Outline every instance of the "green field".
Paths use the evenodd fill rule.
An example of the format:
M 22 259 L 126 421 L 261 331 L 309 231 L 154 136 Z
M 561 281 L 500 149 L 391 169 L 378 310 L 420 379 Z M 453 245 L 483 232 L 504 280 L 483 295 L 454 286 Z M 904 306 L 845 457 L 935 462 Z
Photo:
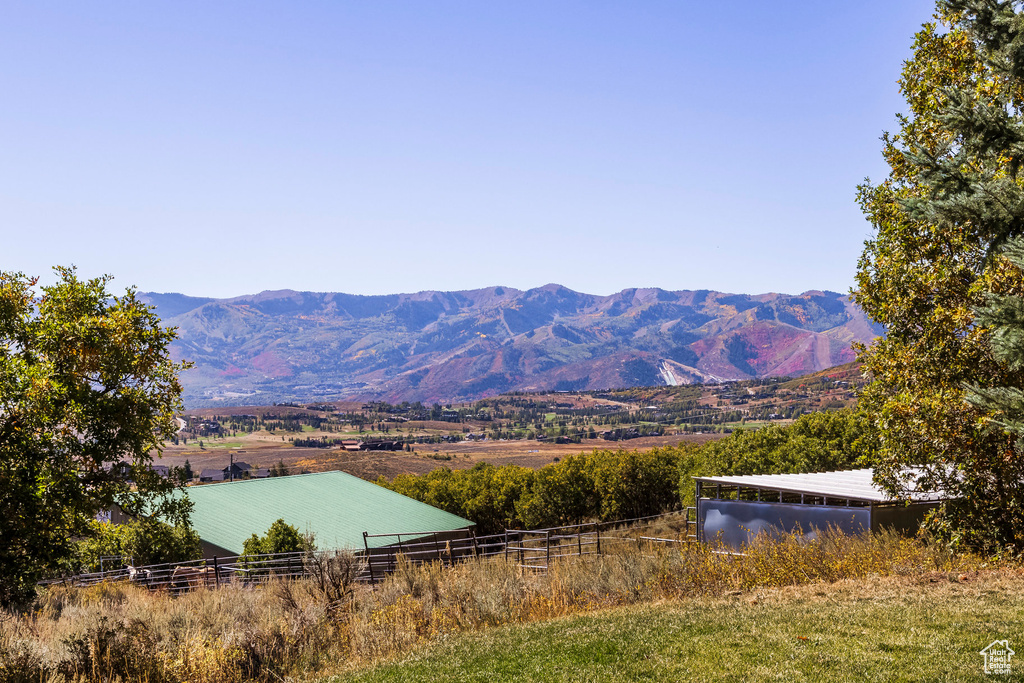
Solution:
M 1011 647 L 1024 645 L 1024 596 L 1020 595 L 1021 580 L 993 577 L 961 583 L 942 579 L 852 581 L 722 598 L 620 608 L 592 614 L 452 636 L 420 648 L 402 660 L 330 680 L 339 681 L 691 681 L 761 681 L 1024 681 L 1024 660 L 1012 675 L 985 676 L 980 651 L 993 640 L 1009 638 Z
M 729 422 L 723 423 L 723 426 L 734 430 L 743 428 L 748 429 L 757 429 L 771 424 L 784 425 L 789 421 L 765 421 L 749 420 L 744 422 L 742 421 Z

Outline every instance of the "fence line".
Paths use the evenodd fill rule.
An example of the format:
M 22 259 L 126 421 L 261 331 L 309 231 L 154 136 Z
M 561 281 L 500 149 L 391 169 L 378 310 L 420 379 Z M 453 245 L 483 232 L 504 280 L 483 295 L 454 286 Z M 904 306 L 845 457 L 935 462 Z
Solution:
M 266 581 L 272 578 L 296 578 L 308 575 L 311 556 L 328 558 L 336 551 L 317 551 L 313 553 L 302 552 L 215 557 L 209 559 L 136 566 L 127 565 L 114 570 L 80 574 L 44 580 L 41 585 L 64 584 L 78 586 L 86 586 L 108 581 L 126 580 L 134 584 L 154 589 L 165 589 L 176 594 L 202 586 L 215 587 L 231 584 L 249 585 Z M 368 580 L 363 569 L 357 580 Z
M 471 528 L 467 533 L 447 531 L 364 533 L 364 549 L 355 552 L 361 564 L 354 580 L 375 584 L 397 569 L 400 557 L 407 563 L 420 564 L 435 562 L 448 566 L 472 558 L 501 556 L 522 568 L 545 572 L 554 560 L 603 554 L 611 547 L 625 543 L 680 544 L 696 542 L 696 509 L 686 507 L 683 511 L 629 519 L 579 524 L 532 530 L 506 530 L 499 534 L 477 536 Z M 275 578 L 297 578 L 309 575 L 314 559 L 329 559 L 340 551 L 322 551 L 216 557 L 209 559 L 141 566 L 124 566 L 116 569 L 44 580 L 43 585 L 62 584 L 86 586 L 106 581 L 126 580 L 138 585 L 180 593 L 200 586 L 253 585 Z M 677 522 L 681 527 L 678 538 L 642 535 L 642 529 L 666 522 Z M 371 547 L 371 539 L 395 539 L 390 543 Z

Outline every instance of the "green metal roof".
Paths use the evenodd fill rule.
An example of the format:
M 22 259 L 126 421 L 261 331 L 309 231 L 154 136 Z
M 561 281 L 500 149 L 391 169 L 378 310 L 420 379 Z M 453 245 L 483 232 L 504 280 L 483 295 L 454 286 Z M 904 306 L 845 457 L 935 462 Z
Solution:
M 346 473 L 335 471 L 329 472 L 191 486 L 185 491 L 195 505 L 191 517 L 193 527 L 202 540 L 241 555 L 244 541 L 254 533 L 262 536 L 278 518 L 304 532 L 312 531 L 319 549 L 342 548 L 363 549 L 363 533 L 403 533 L 403 541 L 418 532 L 447 531 L 471 527 L 474 523 Z M 370 539 L 370 548 L 393 544 L 396 539 Z

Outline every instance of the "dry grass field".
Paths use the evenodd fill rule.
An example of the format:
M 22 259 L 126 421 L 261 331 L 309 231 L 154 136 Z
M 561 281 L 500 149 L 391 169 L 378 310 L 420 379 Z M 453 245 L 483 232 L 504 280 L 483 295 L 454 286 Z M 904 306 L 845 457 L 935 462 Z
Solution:
M 150 683 L 318 680 L 334 675 L 340 680 L 583 681 L 728 680 L 984 680 L 978 652 L 993 640 L 1007 638 L 1016 646 L 1024 613 L 1024 573 L 1018 561 L 995 562 L 973 555 L 950 555 L 942 547 L 890 534 L 854 537 L 824 534 L 812 541 L 762 538 L 739 557 L 702 546 L 649 546 L 626 540 L 634 530 L 624 530 L 617 543 L 607 536 L 603 554 L 564 559 L 544 573 L 525 570 L 499 556 L 449 566 L 400 563 L 395 573 L 377 587 L 357 586 L 342 601 L 323 591 L 319 581 L 304 580 L 200 589 L 178 597 L 119 581 L 86 588 L 49 587 L 28 610 L 0 613 L 0 681 L 146 681 Z
M 281 461 L 292 471 L 321 471 L 338 470 L 372 480 L 382 475 L 391 478 L 399 474 L 422 474 L 442 466 L 454 469 L 467 469 L 480 462 L 487 462 L 497 466 L 508 464 L 536 468 L 573 454 L 598 449 L 615 449 L 642 450 L 685 443 L 699 444 L 723 436 L 719 434 L 685 434 L 638 438 L 627 441 L 611 442 L 600 439 L 588 439 L 579 444 L 557 444 L 532 440 L 504 441 L 467 441 L 452 443 L 415 445 L 415 452 L 362 451 L 348 452 L 338 449 L 297 448 L 277 435 L 258 432 L 254 434 L 203 440 L 204 449 L 192 442 L 186 445 L 168 445 L 157 464 L 182 467 L 187 459 L 195 473 L 207 467 L 221 469 L 228 465 L 231 452 L 236 461 L 243 461 L 257 467 L 269 467 Z M 317 437 L 340 438 L 337 433 L 305 432 L 302 437 Z

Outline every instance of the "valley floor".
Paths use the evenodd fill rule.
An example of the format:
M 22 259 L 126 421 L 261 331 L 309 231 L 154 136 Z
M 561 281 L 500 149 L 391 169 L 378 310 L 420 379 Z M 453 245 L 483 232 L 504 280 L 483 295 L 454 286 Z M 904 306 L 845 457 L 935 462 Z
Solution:
M 305 471 L 314 472 L 340 470 L 372 481 L 381 475 L 390 479 L 399 474 L 422 474 L 440 467 L 467 469 L 482 461 L 497 466 L 508 464 L 537 468 L 574 454 L 599 449 L 644 450 L 687 443 L 700 444 L 722 437 L 722 434 L 676 434 L 657 437 L 644 437 L 623 441 L 606 441 L 602 439 L 587 439 L 579 444 L 557 444 L 532 440 L 510 440 L 469 441 L 447 444 L 416 444 L 414 452 L 368 451 L 347 452 L 337 449 L 298 448 L 262 432 L 255 435 L 241 435 L 220 440 L 207 437 L 201 450 L 195 442 L 184 445 L 168 445 L 155 464 L 171 466 L 183 466 L 187 460 L 195 473 L 207 468 L 220 469 L 227 467 L 233 453 L 234 461 L 244 461 L 256 467 L 271 467 L 282 461 L 292 472 Z M 308 432 L 301 436 L 335 438 L 339 435 L 323 432 Z
M 865 579 L 735 594 L 720 598 L 693 599 L 617 608 L 589 614 L 452 636 L 424 645 L 401 659 L 332 679 L 332 683 L 388 681 L 739 681 L 1016 681 L 1024 679 L 1024 571 L 1008 570 Z M 1022 653 L 1020 662 L 1011 658 L 1011 675 L 985 675 L 981 650 L 994 641 L 1005 639 Z

